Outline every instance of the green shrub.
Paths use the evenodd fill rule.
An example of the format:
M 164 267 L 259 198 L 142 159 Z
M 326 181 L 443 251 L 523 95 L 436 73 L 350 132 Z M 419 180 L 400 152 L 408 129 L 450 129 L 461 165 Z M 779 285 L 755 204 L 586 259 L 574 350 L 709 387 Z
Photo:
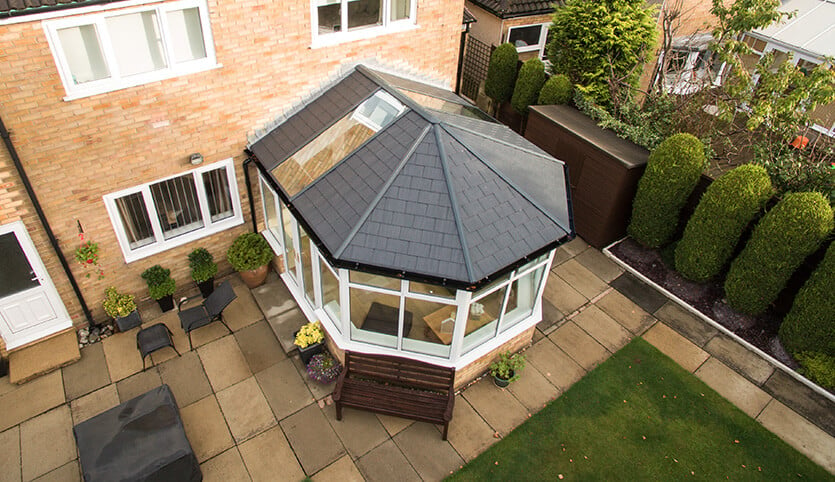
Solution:
M 818 192 L 788 194 L 762 218 L 755 228 L 750 239 L 741 253 L 732 263 L 725 282 L 725 293 L 730 306 L 740 312 L 750 314 L 761 314 L 776 298 L 792 274 L 808 255 L 815 251 L 833 228 L 833 212 L 827 200 Z
M 490 62 L 488 68 L 487 77 L 485 81 L 485 94 L 497 103 L 506 102 L 511 98 L 517 73 L 518 54 L 514 45 L 510 43 L 504 43 L 495 49 L 491 55 Z
M 150 295 L 153 299 L 158 300 L 166 296 L 171 295 L 175 292 L 176 285 L 174 279 L 170 277 L 170 270 L 162 267 L 159 265 L 154 265 L 143 272 L 141 276 L 147 283 Z
M 546 82 L 541 89 L 537 104 L 542 105 L 568 104 L 572 100 L 574 90 L 573 86 L 567 76 L 563 74 L 552 75 Z
M 538 58 L 532 58 L 524 63 L 519 72 L 513 92 L 511 100 L 511 105 L 517 113 L 524 115 L 530 105 L 536 101 L 545 81 L 545 68 L 543 62 Z
M 650 154 L 645 172 L 639 182 L 637 193 L 633 203 L 632 218 L 627 231 L 636 241 L 645 246 L 657 248 L 669 242 L 675 233 L 678 226 L 680 212 L 699 180 L 700 175 L 706 164 L 703 144 L 691 134 L 681 133 L 668 137 Z
M 675 251 L 675 268 L 686 278 L 701 282 L 706 281 L 718 275 L 730 258 L 745 228 L 762 208 L 773 191 L 768 174 L 763 167 L 751 164 L 746 164 L 729 171 L 711 184 L 701 199 L 693 215 L 688 222 L 683 235 Z
M 801 352 L 795 356 L 802 367 L 799 372 L 822 387 L 831 390 L 835 389 L 835 357 L 820 353 L 814 352 Z
M 796 296 L 792 307 L 780 326 L 779 335 L 781 342 L 790 353 L 795 354 L 806 351 L 818 352 L 835 357 L 835 296 L 832 296 L 832 288 L 835 284 L 835 242 L 828 249 L 823 259 Z
M 111 286 L 105 289 L 105 298 L 102 303 L 103 308 L 106 314 L 114 319 L 127 316 L 132 312 L 137 309 L 134 295 L 128 294 L 123 294 L 118 292 L 115 287 Z
M 201 283 L 214 277 L 218 270 L 218 266 L 213 260 L 213 255 L 206 249 L 201 247 L 192 251 L 188 256 L 192 279 L 197 283 Z
M 258 233 L 243 233 L 236 239 L 227 251 L 227 259 L 236 271 L 240 272 L 254 270 L 260 267 L 268 264 L 274 255 L 271 248 L 266 240 Z

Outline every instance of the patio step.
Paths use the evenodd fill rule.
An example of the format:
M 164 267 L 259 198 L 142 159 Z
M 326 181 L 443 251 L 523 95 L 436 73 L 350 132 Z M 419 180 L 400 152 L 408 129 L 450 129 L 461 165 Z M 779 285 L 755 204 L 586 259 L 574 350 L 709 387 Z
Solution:
M 16 384 L 20 384 L 64 366 L 73 363 L 81 358 L 76 333 L 73 328 L 64 332 L 9 353 L 9 381 Z

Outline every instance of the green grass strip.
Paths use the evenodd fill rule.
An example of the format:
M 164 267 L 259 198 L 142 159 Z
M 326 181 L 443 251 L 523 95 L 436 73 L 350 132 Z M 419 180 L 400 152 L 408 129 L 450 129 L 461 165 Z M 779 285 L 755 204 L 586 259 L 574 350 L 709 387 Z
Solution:
M 639 337 L 587 375 L 561 396 L 448 479 L 452 481 L 541 480 L 675 480 L 690 478 L 697 480 L 784 480 L 801 478 L 808 480 L 835 480 L 830 474 L 760 425 L 695 377 Z

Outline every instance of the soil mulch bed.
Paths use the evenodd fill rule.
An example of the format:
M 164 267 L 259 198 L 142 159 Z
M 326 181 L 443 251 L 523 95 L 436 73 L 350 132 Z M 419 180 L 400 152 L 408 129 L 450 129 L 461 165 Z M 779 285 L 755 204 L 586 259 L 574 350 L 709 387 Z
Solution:
M 777 333 L 782 319 L 771 310 L 761 315 L 755 316 L 737 313 L 727 305 L 722 284 L 718 282 L 698 283 L 686 279 L 664 262 L 660 250 L 645 248 L 629 237 L 610 248 L 612 254 L 654 282 L 690 305 L 700 312 L 723 326 L 750 343 L 793 369 L 797 369 L 798 365 L 782 346 L 778 340 Z

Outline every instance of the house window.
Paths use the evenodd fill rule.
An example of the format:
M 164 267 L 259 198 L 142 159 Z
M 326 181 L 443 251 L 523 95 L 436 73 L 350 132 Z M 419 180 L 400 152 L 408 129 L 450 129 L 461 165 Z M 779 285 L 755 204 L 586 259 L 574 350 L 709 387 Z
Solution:
M 243 222 L 232 160 L 229 159 L 176 176 L 160 180 L 104 196 L 105 203 L 126 261 L 130 262 L 232 227 Z
M 185 0 L 132 9 L 44 22 L 45 29 L 69 100 L 212 68 L 216 63 L 205 0 Z
M 512 27 L 508 30 L 507 41 L 515 45 L 519 53 L 536 51 L 539 52 L 540 57 L 544 57 L 550 23 L 540 24 Z
M 314 0 L 312 5 L 313 33 L 314 44 L 322 44 L 366 38 L 390 31 L 398 31 L 413 25 L 416 13 L 416 0 Z

